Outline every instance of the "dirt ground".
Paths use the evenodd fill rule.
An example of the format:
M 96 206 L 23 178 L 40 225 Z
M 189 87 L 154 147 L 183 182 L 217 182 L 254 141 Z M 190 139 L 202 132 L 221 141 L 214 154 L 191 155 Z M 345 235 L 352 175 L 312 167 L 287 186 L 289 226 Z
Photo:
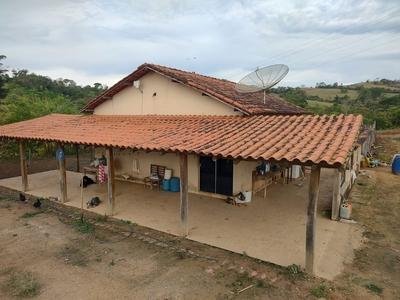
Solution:
M 363 168 L 349 197 L 353 205 L 353 218 L 365 228 L 363 245 L 355 251 L 355 259 L 346 265 L 342 273 L 330 281 L 308 276 L 294 267 L 281 267 L 227 251 L 208 246 L 132 224 L 94 215 L 86 215 L 81 224 L 79 211 L 54 202 L 43 201 L 42 209 L 35 209 L 32 205 L 34 198 L 24 202 L 18 201 L 18 192 L 0 187 L 0 299 L 15 299 L 19 290 L 6 290 L 5 285 L 18 272 L 31 272 L 38 283 L 36 299 L 242 299 L 400 299 L 400 176 L 392 173 L 390 167 Z M 400 130 L 378 132 L 376 149 L 379 153 L 378 160 L 387 160 L 400 151 Z M 31 162 L 28 168 L 29 174 L 55 169 L 55 158 Z M 19 163 L 0 163 L 0 178 L 20 176 Z M 76 163 L 71 163 L 66 169 L 76 172 Z

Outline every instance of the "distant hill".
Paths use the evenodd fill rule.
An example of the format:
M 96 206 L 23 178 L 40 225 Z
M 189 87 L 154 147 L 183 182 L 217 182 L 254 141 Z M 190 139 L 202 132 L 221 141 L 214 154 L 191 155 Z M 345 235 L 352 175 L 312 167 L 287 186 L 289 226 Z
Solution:
M 378 129 L 383 129 L 396 128 L 400 127 L 400 81 L 396 80 L 392 80 L 382 79 L 382 80 L 370 82 L 370 81 L 347 85 L 330 84 L 320 83 L 314 88 L 296 87 L 298 88 L 286 87 L 271 88 L 269 93 L 273 93 L 287 101 L 300 106 L 316 114 L 321 115 L 325 114 L 329 115 L 336 114 L 363 114 L 365 124 L 370 124 L 375 120 Z

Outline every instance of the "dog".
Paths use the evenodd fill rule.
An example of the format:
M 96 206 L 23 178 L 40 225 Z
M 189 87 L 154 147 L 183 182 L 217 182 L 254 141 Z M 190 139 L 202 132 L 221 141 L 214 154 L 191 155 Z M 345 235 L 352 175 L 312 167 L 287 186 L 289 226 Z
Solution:
M 245 195 L 241 192 L 239 192 L 239 193 L 231 197 L 228 197 L 226 202 L 229 204 L 236 205 L 240 206 L 241 204 L 246 205 L 245 199 Z
M 88 185 L 92 184 L 96 184 L 95 183 L 91 178 L 87 176 L 83 176 L 83 188 L 86 188 Z M 80 187 L 82 184 L 81 182 L 81 184 Z
M 87 204 L 87 209 L 94 207 L 99 205 L 101 201 L 100 200 L 98 197 L 96 197 L 92 198 L 89 202 L 85 203 Z

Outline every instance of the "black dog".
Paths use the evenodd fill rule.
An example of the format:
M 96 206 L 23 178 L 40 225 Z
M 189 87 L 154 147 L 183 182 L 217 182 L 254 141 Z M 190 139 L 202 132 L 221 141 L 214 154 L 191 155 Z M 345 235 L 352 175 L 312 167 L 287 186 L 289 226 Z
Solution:
M 87 207 L 88 209 L 99 205 L 101 201 L 100 200 L 98 197 L 96 197 L 92 198 L 89 202 L 85 203 L 87 204 Z
M 85 188 L 89 185 L 91 184 L 95 184 L 95 183 L 91 178 L 87 176 L 83 176 L 83 188 Z

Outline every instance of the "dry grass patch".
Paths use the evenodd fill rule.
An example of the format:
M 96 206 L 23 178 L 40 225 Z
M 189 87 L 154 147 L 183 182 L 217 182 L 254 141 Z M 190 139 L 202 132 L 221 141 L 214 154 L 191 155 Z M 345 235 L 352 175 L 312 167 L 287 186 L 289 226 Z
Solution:
M 20 297 L 33 297 L 38 295 L 40 289 L 40 285 L 38 281 L 32 272 L 28 271 L 17 271 L 11 273 L 4 281 L 2 285 L 3 290 L 7 292 L 11 292 L 13 296 Z

